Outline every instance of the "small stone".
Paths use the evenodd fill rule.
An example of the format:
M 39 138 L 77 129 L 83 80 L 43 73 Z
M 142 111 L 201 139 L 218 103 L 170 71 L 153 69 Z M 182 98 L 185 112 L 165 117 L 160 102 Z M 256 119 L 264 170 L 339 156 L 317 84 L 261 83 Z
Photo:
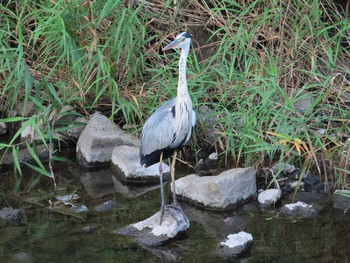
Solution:
M 299 202 L 284 205 L 280 210 L 280 214 L 283 216 L 292 217 L 296 217 L 309 218 L 317 216 L 321 207 L 314 205 L 310 205 L 303 202 L 297 201 Z
M 236 234 L 231 234 L 227 236 L 227 240 L 223 242 L 220 242 L 218 252 L 219 255 L 225 257 L 223 258 L 228 258 L 237 256 L 243 253 L 248 250 L 250 246 L 253 241 L 253 236 L 246 232 L 242 231 Z
M 95 207 L 95 211 L 101 213 L 106 212 L 111 210 L 117 206 L 117 203 L 113 200 L 109 200 Z
M 211 153 L 208 157 L 209 159 L 213 161 L 217 161 L 218 160 L 218 156 L 216 152 Z
M 310 94 L 306 94 L 305 96 L 301 98 L 295 103 L 295 107 L 299 112 L 303 114 L 308 111 L 311 107 L 312 104 L 314 100 L 313 96 Z
M 258 197 L 258 201 L 261 206 L 261 207 L 266 208 L 274 207 L 275 205 L 280 199 L 282 195 L 282 191 L 279 189 L 267 189 L 267 190 L 260 193 L 259 193 Z

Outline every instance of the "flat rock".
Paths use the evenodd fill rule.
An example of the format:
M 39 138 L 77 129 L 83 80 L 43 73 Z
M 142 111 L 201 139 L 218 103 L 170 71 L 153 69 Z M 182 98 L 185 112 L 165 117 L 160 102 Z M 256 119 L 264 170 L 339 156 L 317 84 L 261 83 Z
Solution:
M 282 191 L 279 189 L 268 189 L 258 194 L 258 201 L 261 207 L 266 208 L 275 207 L 275 205 L 280 199 L 282 195 Z
M 238 168 L 225 171 L 216 176 L 203 176 L 201 177 L 195 174 L 192 174 L 176 180 L 176 194 L 181 198 L 209 209 L 222 211 L 223 210 L 230 210 L 236 208 L 241 203 L 249 199 L 256 194 L 256 170 L 252 167 L 248 168 Z
M 248 250 L 250 246 L 253 241 L 253 236 L 250 234 L 243 231 L 240 232 L 236 234 L 232 234 L 228 235 L 226 241 L 222 242 L 220 242 L 218 250 L 218 254 L 223 257 L 226 258 L 234 257 L 239 255 L 243 253 Z
M 161 213 L 160 211 L 155 214 L 149 218 L 137 223 L 129 225 L 121 229 L 115 231 L 115 233 L 122 235 L 128 235 L 133 237 L 141 244 L 147 246 L 152 246 L 161 245 L 170 241 L 174 239 L 189 228 L 190 224 L 188 219 L 184 213 L 176 209 L 169 207 L 170 214 L 167 210 L 164 212 L 163 219 L 162 223 L 160 224 Z
M 281 207 L 280 211 L 280 215 L 289 217 L 293 217 L 310 218 L 317 216 L 322 208 L 318 205 L 312 204 L 307 204 L 303 202 L 299 201 L 295 203 L 293 203 L 287 204 Z
M 139 184 L 150 183 L 159 183 L 159 162 L 146 168 L 140 165 L 139 148 L 131 146 L 123 145 L 125 146 L 116 146 L 112 154 L 112 162 L 111 166 L 112 170 L 115 174 L 122 182 L 129 183 Z M 168 165 L 162 163 L 163 176 L 163 180 L 166 181 L 170 179 L 170 169 Z
M 96 165 L 101 164 L 109 163 L 111 161 L 113 149 L 117 146 L 124 145 L 135 146 L 137 143 L 137 139 L 128 134 L 124 133 L 116 124 L 111 121 L 106 117 L 98 113 L 94 113 L 91 117 L 89 121 L 82 132 L 78 140 L 76 150 L 77 154 L 77 158 L 80 164 L 87 167 Z

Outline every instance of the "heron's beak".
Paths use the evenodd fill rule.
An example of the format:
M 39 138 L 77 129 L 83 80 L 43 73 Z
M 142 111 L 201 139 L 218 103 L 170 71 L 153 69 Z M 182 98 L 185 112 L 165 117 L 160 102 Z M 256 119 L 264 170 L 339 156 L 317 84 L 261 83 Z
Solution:
M 176 39 L 170 43 L 163 48 L 162 51 L 165 51 L 176 47 L 178 43 L 181 43 Z

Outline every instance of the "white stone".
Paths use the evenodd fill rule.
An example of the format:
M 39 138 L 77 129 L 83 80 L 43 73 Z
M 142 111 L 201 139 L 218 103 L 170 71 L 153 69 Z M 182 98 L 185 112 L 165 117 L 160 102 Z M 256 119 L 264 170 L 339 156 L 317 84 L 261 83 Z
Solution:
M 231 234 L 227 236 L 227 241 L 223 242 L 220 243 L 220 245 L 229 247 L 230 248 L 234 248 L 238 246 L 243 246 L 253 241 L 253 236 L 249 233 L 242 231 L 236 234 Z
M 258 199 L 259 204 L 264 207 L 269 207 L 274 206 L 277 201 L 281 198 L 282 194 L 281 190 L 279 189 L 267 189 L 267 190 L 260 193 L 259 192 Z
M 177 210 L 173 209 L 172 210 L 173 215 L 171 215 L 166 211 L 164 212 L 163 219 L 161 225 L 160 222 L 161 213 L 160 211 L 155 214 L 147 219 L 132 225 L 134 227 L 138 230 L 141 231 L 147 228 L 152 229 L 151 233 L 156 236 L 166 235 L 167 237 L 171 238 L 175 237 L 178 233 L 186 230 L 189 226 L 189 221 L 185 215 Z M 175 220 L 173 216 L 177 217 Z
M 252 167 L 248 168 L 238 168 L 225 171 L 219 175 L 215 176 L 199 176 L 195 174 L 192 174 L 179 179 L 175 181 L 176 194 L 181 196 L 196 203 L 198 202 L 208 208 L 220 210 L 228 210 L 233 208 L 241 202 L 250 198 L 256 193 L 256 170 Z
M 135 182 L 140 181 L 155 181 L 159 182 L 159 162 L 146 168 L 140 165 L 139 148 L 137 147 L 124 145 L 122 146 L 116 146 L 112 154 L 112 169 L 116 174 L 117 176 L 122 175 L 122 181 L 133 181 Z M 164 180 L 168 180 L 170 172 L 170 167 L 164 163 L 162 163 L 162 168 Z M 123 174 L 119 174 L 120 171 Z
M 218 160 L 218 156 L 216 152 L 214 152 L 210 154 L 208 158 L 213 161 L 217 161 Z

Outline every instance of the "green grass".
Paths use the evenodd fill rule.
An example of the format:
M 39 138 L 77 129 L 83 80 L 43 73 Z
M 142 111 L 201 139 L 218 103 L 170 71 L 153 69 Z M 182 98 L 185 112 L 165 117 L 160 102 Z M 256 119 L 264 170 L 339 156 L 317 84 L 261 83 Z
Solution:
M 51 112 L 70 104 L 83 116 L 99 110 L 120 124 L 127 123 L 136 125 L 135 132 L 139 132 L 144 122 L 154 109 L 164 101 L 176 95 L 178 53 L 162 54 L 159 49 L 177 33 L 187 29 L 194 36 L 200 35 L 197 31 L 204 31 L 211 36 L 207 39 L 193 39 L 193 48 L 188 61 L 188 81 L 196 112 L 201 105 L 210 106 L 213 123 L 208 124 L 218 129 L 217 140 L 211 147 L 217 149 L 236 166 L 254 165 L 259 169 L 271 166 L 276 162 L 289 162 L 302 168 L 310 167 L 327 180 L 334 180 L 340 188 L 346 188 L 350 171 L 349 143 L 350 95 L 350 67 L 349 63 L 350 25 L 348 17 L 343 18 L 332 2 L 312 0 L 297 3 L 281 1 L 202 1 L 178 2 L 177 8 L 173 8 L 173 1 L 154 1 L 134 6 L 125 1 L 62 1 L 10 1 L 1 8 L 0 51 L 1 116 L 8 122 L 15 123 L 27 121 L 36 128 L 39 139 L 52 151 L 57 148 L 55 132 L 62 132 L 62 128 L 55 128 L 43 112 Z M 199 152 L 208 136 L 206 129 L 208 125 L 197 113 L 198 118 L 195 141 L 191 148 L 193 152 Z M 35 118 L 14 117 L 10 114 L 19 101 L 35 104 Z M 15 157 L 19 147 L 35 148 L 29 144 L 18 142 L 18 132 L 11 142 L 0 145 L 3 150 L 12 151 Z M 294 106 L 300 99 L 312 96 L 311 107 L 303 114 Z M 52 176 L 39 160 L 33 168 L 45 175 Z M 40 120 L 44 123 L 44 129 L 40 129 L 38 124 Z M 18 163 L 14 169 L 20 173 L 21 169 Z

